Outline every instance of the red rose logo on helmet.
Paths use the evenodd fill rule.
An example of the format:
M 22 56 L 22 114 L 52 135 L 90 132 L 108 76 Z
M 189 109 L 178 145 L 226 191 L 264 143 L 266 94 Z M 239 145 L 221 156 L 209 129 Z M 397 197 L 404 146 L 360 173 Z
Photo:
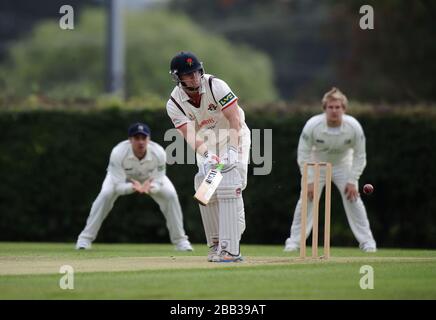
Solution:
M 186 63 L 190 66 L 194 65 L 193 64 L 193 59 L 191 58 L 187 58 Z

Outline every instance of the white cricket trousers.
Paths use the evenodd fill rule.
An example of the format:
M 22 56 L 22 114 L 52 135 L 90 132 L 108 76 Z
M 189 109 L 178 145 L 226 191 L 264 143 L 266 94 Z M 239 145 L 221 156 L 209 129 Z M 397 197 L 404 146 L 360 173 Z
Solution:
M 166 225 L 169 231 L 170 239 L 173 244 L 177 244 L 181 241 L 188 239 L 183 228 L 183 219 L 182 212 L 176 191 L 171 181 L 166 176 L 162 178 L 162 187 L 155 193 L 150 195 L 157 204 L 159 205 L 160 209 L 166 220 Z M 115 190 L 115 186 L 110 176 L 108 174 L 104 181 L 100 192 L 93 204 L 84 229 L 79 236 L 79 240 L 94 241 L 103 222 L 112 208 L 116 200 L 120 195 Z
M 249 154 L 251 142 L 251 135 L 248 127 L 243 133 L 241 137 L 241 147 L 238 151 L 238 162 L 235 168 L 227 172 L 223 167 L 223 179 L 207 206 L 199 205 L 201 215 L 206 238 L 207 245 L 210 247 L 219 242 L 219 248 L 227 251 L 232 254 L 239 255 L 239 243 L 246 227 L 245 220 L 245 212 L 242 191 L 246 188 L 247 184 Z M 206 174 L 202 157 L 197 156 L 197 163 L 199 170 L 194 179 L 194 187 L 197 191 Z M 222 150 L 220 156 L 222 157 L 227 150 Z
M 333 166 L 332 171 L 332 184 L 336 185 L 340 192 L 342 199 L 348 222 L 355 237 L 359 243 L 359 247 L 362 248 L 365 246 L 376 247 L 376 243 L 372 234 L 366 210 L 362 200 L 359 196 L 356 201 L 349 201 L 345 193 L 345 187 L 347 183 L 347 174 L 349 171 L 349 167 L 339 166 Z M 290 233 L 290 241 L 295 247 L 299 247 L 300 243 L 301 223 L 302 193 L 300 193 L 300 198 L 296 206 Z M 312 215 L 313 201 L 308 200 L 306 238 L 309 236 L 313 225 Z M 320 181 L 318 197 L 318 202 L 321 196 L 325 184 L 325 172 L 323 166 L 320 169 Z M 324 216 L 320 209 L 319 213 L 320 219 Z M 334 218 L 332 215 L 332 222 Z

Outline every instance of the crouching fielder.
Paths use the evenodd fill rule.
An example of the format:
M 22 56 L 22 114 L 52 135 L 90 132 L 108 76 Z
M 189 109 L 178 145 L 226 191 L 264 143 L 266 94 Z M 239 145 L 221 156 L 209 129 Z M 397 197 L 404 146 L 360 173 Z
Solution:
M 104 220 L 112 208 L 117 198 L 123 195 L 131 194 L 135 192 L 149 194 L 158 205 L 165 218 L 171 241 L 177 251 L 192 251 L 193 249 L 184 230 L 182 213 L 177 194 L 173 185 L 165 173 L 166 167 L 166 154 L 164 149 L 156 143 L 150 140 L 150 131 L 147 125 L 140 123 L 135 123 L 129 127 L 128 133 L 129 139 L 120 143 L 113 148 L 106 176 L 101 191 L 92 206 L 85 228 L 79 236 L 76 245 L 76 249 L 90 249 Z
M 223 179 L 207 206 L 200 205 L 200 211 L 205 232 L 207 244 L 210 248 L 207 261 L 214 262 L 237 262 L 242 260 L 239 246 L 241 237 L 245 229 L 245 214 L 242 193 L 247 183 L 247 172 L 250 143 L 250 132 L 245 122 L 244 112 L 238 105 L 236 96 L 224 81 L 204 73 L 203 65 L 194 54 L 187 52 L 181 52 L 172 59 L 170 67 L 170 72 L 177 85 L 172 92 L 167 104 L 167 112 L 174 125 L 184 137 L 189 145 L 196 151 L 197 163 L 199 170 L 194 179 L 194 186 L 197 190 L 209 169 L 220 163 L 226 164 L 222 171 Z
M 358 180 L 366 165 L 365 137 L 362 127 L 356 119 L 344 114 L 348 103 L 346 96 L 338 90 L 339 89 L 334 88 L 325 94 L 322 101 L 324 112 L 309 119 L 302 131 L 298 146 L 298 163 L 301 173 L 304 162 L 332 162 L 332 180 L 340 191 L 347 218 L 353 233 L 359 243 L 359 247 L 366 252 L 376 252 L 376 243 L 371 232 L 366 210 L 358 191 Z M 302 202 L 301 195 L 295 210 L 289 238 L 285 242 L 285 251 L 295 251 L 299 247 L 301 227 L 301 206 Z M 308 176 L 308 202 L 307 231 L 306 238 L 310 233 L 312 225 L 313 189 L 313 172 L 309 169 Z M 325 186 L 325 172 L 321 169 L 320 180 L 320 191 Z M 321 191 L 317 195 L 321 197 Z

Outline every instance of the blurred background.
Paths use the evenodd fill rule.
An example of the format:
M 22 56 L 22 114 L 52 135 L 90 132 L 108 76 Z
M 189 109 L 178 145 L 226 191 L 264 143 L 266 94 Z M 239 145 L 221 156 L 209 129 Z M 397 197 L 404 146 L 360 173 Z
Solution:
M 163 140 L 164 132 L 172 127 L 165 111 L 166 102 L 174 84 L 168 75 L 170 59 L 179 51 L 188 50 L 197 54 L 204 63 L 205 71 L 225 80 L 239 97 L 250 128 L 273 129 L 273 170 L 268 176 L 250 176 L 245 194 L 247 228 L 243 239 L 245 243 L 283 243 L 288 235 L 294 209 L 299 193 L 299 173 L 296 163 L 296 149 L 300 132 L 309 117 L 321 111 L 320 101 L 323 94 L 333 86 L 339 87 L 350 99 L 349 113 L 360 121 L 366 133 L 368 165 L 359 183 L 372 183 L 376 191 L 370 196 L 363 196 L 374 235 L 380 247 L 436 248 L 435 160 L 436 108 L 436 3 L 431 0 L 352 0 L 279 0 L 271 1 L 249 0 L 61 0 L 30 1 L 18 0 L 1 0 L 0 6 L 0 241 L 74 241 L 84 225 L 92 203 L 99 192 L 112 146 L 125 138 L 128 125 L 134 121 L 148 122 L 152 129 L 152 139 L 166 147 L 170 142 Z M 156 204 L 148 197 L 134 195 L 120 198 L 102 227 L 97 242 L 169 242 L 163 218 Z M 195 165 L 169 165 L 167 170 L 178 191 L 185 217 L 185 229 L 193 242 L 203 242 L 204 234 L 197 205 L 192 200 Z M 339 194 L 336 189 L 333 195 L 332 246 L 357 246 L 346 219 Z M 371 5 L 374 10 L 374 30 L 362 30 L 359 25 L 362 5 Z M 74 8 L 74 29 L 62 29 L 59 22 L 65 14 L 59 11 L 64 4 Z

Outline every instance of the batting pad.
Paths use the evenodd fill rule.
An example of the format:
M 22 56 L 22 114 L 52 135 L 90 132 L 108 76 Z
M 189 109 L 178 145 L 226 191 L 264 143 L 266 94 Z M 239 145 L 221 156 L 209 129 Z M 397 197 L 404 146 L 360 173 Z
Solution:
M 202 220 L 206 238 L 207 244 L 210 247 L 214 245 L 214 243 L 218 242 L 219 236 L 219 209 L 216 194 L 214 194 L 210 200 L 207 206 L 199 205 Z M 195 190 L 197 190 L 202 182 L 205 176 L 200 174 L 195 175 Z
M 242 179 L 239 172 L 236 168 L 227 172 L 223 172 L 223 179 L 216 192 L 219 206 L 219 240 L 220 250 L 224 250 L 233 255 L 239 255 L 239 244 L 241 236 L 245 229 L 245 217 L 244 206 L 242 196 Z

